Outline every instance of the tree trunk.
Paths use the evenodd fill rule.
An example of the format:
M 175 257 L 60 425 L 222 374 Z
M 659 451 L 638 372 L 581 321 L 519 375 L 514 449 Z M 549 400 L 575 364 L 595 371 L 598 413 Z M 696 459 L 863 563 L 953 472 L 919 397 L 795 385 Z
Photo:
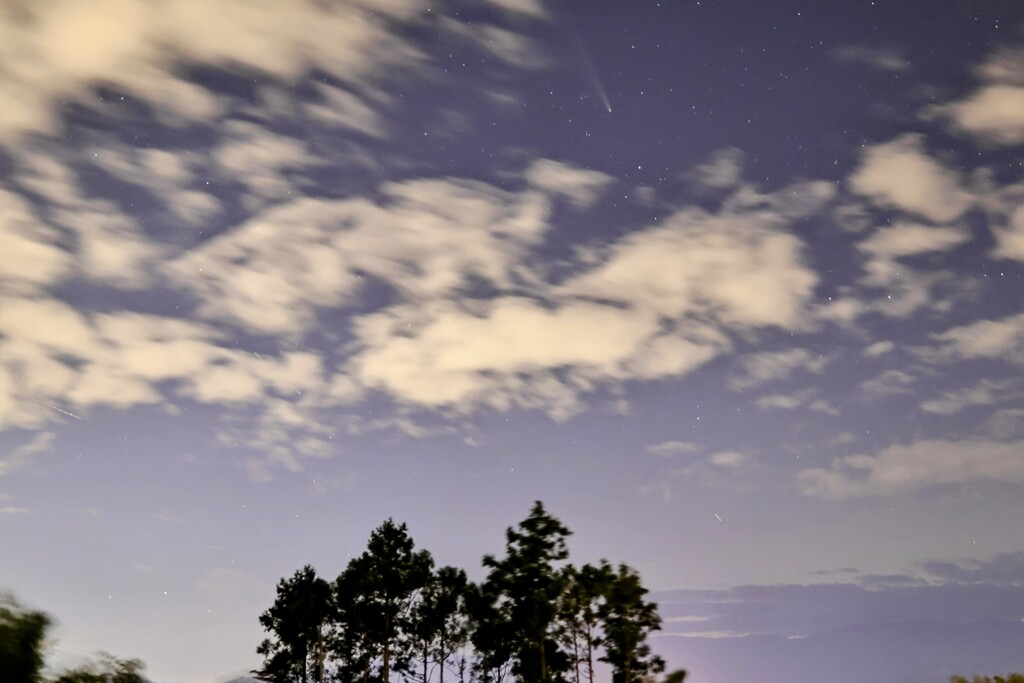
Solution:
M 546 634 L 542 634 L 539 640 L 540 654 L 540 670 L 542 683 L 547 683 L 548 679 L 547 673 L 546 650 Z
M 587 650 L 588 677 L 589 683 L 593 683 L 593 676 L 594 672 L 593 667 L 593 636 L 591 626 L 587 625 L 587 636 L 586 640 Z
M 382 683 L 390 683 L 390 649 L 391 619 L 389 615 L 385 617 L 385 622 L 383 652 Z
M 318 675 L 318 683 L 324 683 L 324 671 L 325 653 L 323 633 L 322 628 L 321 628 L 318 633 L 317 653 Z
M 423 647 L 423 683 L 428 683 L 428 647 L 429 645 L 427 640 L 424 640 Z
M 439 679 L 439 683 L 444 683 L 444 676 L 445 664 L 448 658 L 443 634 L 443 629 L 440 639 L 440 646 Z
M 575 683 L 581 683 L 580 676 L 580 665 L 578 635 L 578 631 L 573 627 L 573 656 L 575 671 Z

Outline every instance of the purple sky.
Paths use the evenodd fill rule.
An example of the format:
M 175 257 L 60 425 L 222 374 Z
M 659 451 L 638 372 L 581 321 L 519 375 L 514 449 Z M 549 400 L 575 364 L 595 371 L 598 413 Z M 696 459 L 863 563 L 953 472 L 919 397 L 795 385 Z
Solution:
M 416 543 L 479 579 L 481 555 L 502 552 L 503 531 L 540 499 L 571 528 L 573 560 L 631 563 L 662 596 L 666 633 L 656 646 L 700 683 L 815 681 L 830 661 L 853 683 L 942 680 L 951 672 L 1024 667 L 1024 148 L 1024 6 L 1017 0 L 911 2 L 422 0 L 277 1 L 226 0 L 55 0 L 0 9 L 0 586 L 60 618 L 56 658 L 100 650 L 144 659 L 158 682 L 211 683 L 257 666 L 258 614 L 271 603 L 276 580 L 308 562 L 332 578 L 386 516 L 407 522 Z

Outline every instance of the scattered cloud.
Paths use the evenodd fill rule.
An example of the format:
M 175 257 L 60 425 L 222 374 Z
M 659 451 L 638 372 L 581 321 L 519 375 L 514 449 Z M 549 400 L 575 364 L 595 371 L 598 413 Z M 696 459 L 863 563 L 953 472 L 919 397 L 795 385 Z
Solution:
M 798 476 L 805 495 L 836 500 L 842 500 L 909 493 L 935 485 L 987 480 L 1016 483 L 1024 482 L 1024 460 L 1020 456 L 1024 442 L 1000 442 L 978 439 L 961 441 L 925 440 L 903 445 L 892 445 L 873 455 L 853 455 L 837 459 L 827 468 L 813 468 L 801 470 Z
M 37 433 L 27 442 L 15 448 L 0 458 L 0 477 L 13 469 L 21 466 L 33 455 L 49 450 L 57 434 L 51 431 L 42 431 Z
M 670 456 L 678 454 L 693 454 L 701 451 L 704 448 L 698 444 L 692 442 L 674 441 L 667 441 L 647 446 L 647 451 L 662 456 Z
M 756 404 L 759 408 L 765 409 L 769 409 L 773 408 L 787 410 L 792 410 L 804 404 L 808 396 L 800 395 L 770 394 L 757 399 Z
M 905 221 L 898 221 L 885 228 L 879 230 L 858 245 L 860 250 L 869 254 L 875 259 L 885 262 L 893 261 L 897 259 L 929 253 L 947 251 L 962 244 L 969 239 L 969 235 L 962 230 L 949 227 L 937 227 Z
M 991 405 L 998 402 L 1018 397 L 1023 393 L 1019 382 L 1012 380 L 1001 380 L 981 379 L 972 386 L 945 392 L 938 397 L 924 401 L 920 406 L 924 412 L 943 415 L 952 415 L 970 407 Z
M 863 397 L 868 400 L 884 398 L 890 396 L 910 393 L 914 390 L 910 388 L 916 383 L 916 377 L 900 370 L 887 370 L 875 376 L 860 383 L 860 390 Z
M 938 115 L 947 117 L 954 129 L 972 136 L 989 145 L 1004 146 L 1014 146 L 1024 143 L 1024 82 L 1020 75 L 1024 66 L 1024 51 L 1018 48 L 1000 50 L 978 69 L 978 74 L 983 84 L 966 98 L 953 102 L 928 108 L 924 114 L 928 117 Z
M 909 133 L 884 144 L 868 147 L 863 154 L 860 166 L 849 179 L 850 188 L 856 193 L 866 196 L 882 207 L 899 209 L 939 223 L 950 222 L 961 216 L 971 205 L 972 197 L 962 186 L 959 176 L 926 153 L 922 136 Z
M 548 159 L 537 159 L 526 170 L 524 176 L 528 184 L 538 190 L 567 199 L 578 209 L 585 209 L 592 205 L 613 181 L 612 177 L 603 173 Z
M 282 7 L 274 3 L 255 4 L 232 0 L 212 5 L 176 0 L 157 6 L 142 0 L 107 0 L 87 4 L 67 1 L 25 5 L 21 22 L 5 19 L 0 26 L 0 61 L 6 65 L 0 83 L 0 137 L 27 131 L 49 133 L 57 129 L 56 106 L 62 98 L 88 99 L 90 86 L 102 82 L 147 102 L 164 116 L 182 120 L 211 120 L 222 110 L 218 96 L 185 79 L 175 66 L 184 62 L 250 69 L 281 78 L 294 78 L 314 68 L 343 75 L 349 83 L 365 84 L 382 70 L 416 66 L 421 56 L 390 29 L 389 21 L 413 21 L 427 9 L 415 0 L 362 0 L 338 6 L 300 0 Z
M 992 254 L 997 258 L 1011 259 L 1018 261 L 1024 261 L 1024 205 L 1016 208 L 1005 224 L 994 228 L 997 245 Z
M 895 343 L 889 340 L 872 343 L 863 350 L 863 355 L 867 357 L 878 357 L 892 352 L 896 347 Z
M 1024 362 L 1024 314 L 1015 314 L 998 319 L 982 320 L 956 327 L 934 335 L 936 346 L 920 350 L 923 357 L 936 360 L 945 360 L 999 358 L 1020 364 Z
M 966 99 L 948 105 L 943 109 L 951 119 L 955 127 L 984 141 L 995 144 L 1010 146 L 1024 144 L 1024 87 L 999 84 L 985 85 Z
M 713 465 L 725 468 L 737 468 L 743 466 L 748 460 L 746 455 L 737 451 L 720 451 L 711 455 L 707 460 Z
M 755 353 L 742 356 L 738 361 L 742 371 L 728 380 L 728 387 L 738 391 L 748 389 L 769 382 L 784 380 L 797 370 L 804 370 L 816 374 L 821 373 L 829 362 L 829 358 L 819 354 L 815 354 L 805 349 L 789 349 L 784 351 Z
M 735 147 L 727 147 L 715 151 L 707 162 L 700 164 L 686 175 L 699 186 L 711 190 L 726 190 L 739 186 L 742 180 L 743 163 L 745 156 L 743 151 Z
M 893 48 L 878 48 L 861 45 L 844 45 L 833 50 L 831 54 L 840 61 L 861 64 L 885 71 L 896 73 L 904 72 L 910 69 L 910 63 L 899 51 Z

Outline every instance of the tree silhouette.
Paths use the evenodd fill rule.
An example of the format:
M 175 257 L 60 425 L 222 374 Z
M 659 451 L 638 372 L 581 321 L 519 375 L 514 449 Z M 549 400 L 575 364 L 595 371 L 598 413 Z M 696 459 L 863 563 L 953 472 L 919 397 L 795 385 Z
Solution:
M 580 666 L 585 664 L 587 681 L 594 683 L 594 652 L 602 644 L 603 640 L 600 630 L 600 608 L 614 576 L 614 571 L 606 561 L 602 560 L 598 566 L 586 564 L 578 569 L 570 565 L 565 568 L 564 580 L 565 582 L 560 604 L 560 619 L 564 627 L 564 639 L 568 647 L 572 649 L 571 655 L 575 671 L 575 680 L 580 683 L 581 679 Z
M 52 683 L 147 683 L 142 673 L 145 667 L 141 661 L 136 659 L 124 660 L 102 652 L 97 655 L 98 660 L 63 672 Z
M 663 672 L 665 664 L 662 659 L 652 654 L 646 640 L 649 632 L 660 629 L 661 622 L 656 604 L 645 599 L 648 591 L 642 584 L 638 573 L 626 565 L 620 564 L 617 571 L 606 586 L 605 598 L 599 610 L 605 636 L 604 644 L 605 653 L 600 659 L 613 667 L 613 683 L 635 683 L 648 674 Z
M 418 602 L 412 610 L 411 631 L 421 653 L 423 683 L 429 683 L 429 663 L 431 659 L 438 665 L 439 683 L 444 683 L 445 663 L 468 638 L 468 627 L 465 600 L 468 581 L 464 571 L 447 565 L 434 573 L 423 587 Z
M 331 609 L 331 589 L 328 583 L 317 576 L 313 567 L 306 565 L 289 579 L 281 579 L 278 584 L 276 602 L 260 616 L 260 624 L 275 637 L 264 640 L 256 651 L 265 657 L 263 667 L 253 672 L 259 679 L 276 683 L 308 682 L 310 669 L 315 672 L 317 681 L 323 682 L 326 647 L 326 635 Z
M 378 646 L 380 655 L 379 680 L 388 683 L 393 668 L 404 673 L 407 669 L 412 655 L 403 636 L 409 632 L 411 609 L 420 589 L 426 585 L 431 575 L 433 560 L 429 552 L 416 550 L 405 524 L 397 525 L 390 518 L 371 533 L 367 551 L 350 562 L 339 581 L 345 588 L 346 611 L 340 614 L 341 619 L 352 618 L 362 630 L 365 639 L 362 645 Z M 366 671 L 363 678 L 368 678 L 374 672 Z
M 655 603 L 648 601 L 638 573 L 624 564 L 615 568 L 606 561 L 576 569 L 567 563 L 569 529 L 545 510 L 538 500 L 523 521 L 506 531 L 505 557 L 484 556 L 482 564 L 489 571 L 482 584 L 471 584 L 463 570 L 451 566 L 435 569 L 429 552 L 417 549 L 405 526 L 389 519 L 371 533 L 366 551 L 352 559 L 331 585 L 319 578 L 309 565 L 279 582 L 275 604 L 260 617 L 260 622 L 271 635 L 257 650 L 265 658 L 257 677 L 273 683 L 310 683 L 310 678 L 348 683 L 431 683 L 435 669 L 438 683 L 443 683 L 450 666 L 458 675 L 459 683 L 465 683 L 468 644 L 475 683 L 505 683 L 509 676 L 524 683 L 594 683 L 594 657 L 612 666 L 614 683 L 637 683 L 663 671 L 664 663 L 651 652 L 646 637 L 661 626 Z M 683 671 L 667 677 L 666 683 L 682 683 Z
M 40 675 L 44 660 L 43 645 L 47 630 L 51 624 L 50 618 L 44 613 L 25 609 L 10 595 L 0 593 L 0 672 L 4 673 L 4 683 L 36 683 L 41 680 Z
M 558 603 L 565 580 L 561 569 L 554 565 L 569 557 L 565 540 L 572 533 L 561 522 L 546 512 L 541 501 L 536 501 L 527 517 L 515 528 L 509 528 L 506 533 L 506 557 L 500 560 L 489 555 L 484 557 L 483 564 L 491 570 L 485 582 L 485 589 L 506 605 L 512 632 L 518 642 L 513 654 L 514 662 L 513 671 L 523 683 L 545 683 L 561 679 L 561 675 L 568 669 L 569 659 L 559 647 L 553 629 L 558 613 Z

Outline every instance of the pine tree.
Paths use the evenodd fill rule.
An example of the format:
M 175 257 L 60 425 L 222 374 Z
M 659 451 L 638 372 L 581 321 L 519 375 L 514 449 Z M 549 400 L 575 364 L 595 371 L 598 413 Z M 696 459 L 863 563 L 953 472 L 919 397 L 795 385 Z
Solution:
M 584 676 L 589 683 L 594 682 L 594 653 L 603 641 L 600 626 L 599 610 L 614 576 L 614 571 L 607 561 L 602 560 L 598 566 L 586 564 L 578 569 L 572 566 L 566 567 L 564 575 L 565 584 L 561 600 L 560 617 L 564 630 L 564 639 L 571 652 L 576 682 L 581 683 Z M 586 670 L 581 674 L 583 665 Z
M 569 658 L 558 646 L 554 631 L 564 579 L 561 569 L 555 565 L 569 557 L 565 539 L 572 533 L 561 522 L 546 512 L 541 502 L 537 500 L 526 518 L 515 528 L 509 528 L 506 533 L 506 557 L 500 560 L 488 555 L 482 562 L 490 571 L 484 585 L 484 595 L 492 596 L 499 614 L 504 610 L 512 634 L 517 643 L 513 651 L 513 672 L 524 683 L 547 683 L 560 680 L 569 667 Z
M 331 609 L 331 589 L 328 583 L 317 576 L 313 567 L 306 565 L 289 579 L 281 579 L 278 584 L 276 602 L 260 616 L 260 625 L 274 636 L 264 640 L 256 652 L 264 656 L 264 665 L 254 672 L 257 678 L 274 683 L 309 683 L 311 671 L 316 681 L 323 682 L 326 650 L 326 635 Z
M 608 584 L 599 613 L 603 626 L 605 654 L 599 659 L 613 667 L 613 683 L 636 683 L 649 674 L 662 672 L 665 666 L 664 661 L 652 653 L 646 640 L 649 633 L 660 629 L 661 622 L 656 604 L 645 599 L 648 590 L 644 588 L 636 571 L 621 563 Z
M 432 659 L 439 669 L 439 683 L 444 683 L 445 664 L 468 638 L 468 628 L 465 601 L 468 582 L 464 570 L 445 566 L 432 575 L 421 591 L 419 599 L 413 609 L 411 629 L 417 645 L 422 664 L 422 683 L 429 683 L 429 664 Z
M 393 670 L 404 673 L 411 657 L 406 636 L 410 628 L 411 609 L 419 590 L 427 584 L 433 567 L 433 559 L 427 551 L 417 551 L 405 524 L 397 525 L 389 519 L 371 533 L 367 550 L 361 555 L 350 562 L 339 581 L 346 589 L 347 603 L 340 619 L 352 619 L 360 625 L 366 640 L 363 644 L 364 651 L 374 648 L 380 653 L 379 680 L 388 683 Z M 363 678 L 368 678 L 372 672 L 368 670 Z

